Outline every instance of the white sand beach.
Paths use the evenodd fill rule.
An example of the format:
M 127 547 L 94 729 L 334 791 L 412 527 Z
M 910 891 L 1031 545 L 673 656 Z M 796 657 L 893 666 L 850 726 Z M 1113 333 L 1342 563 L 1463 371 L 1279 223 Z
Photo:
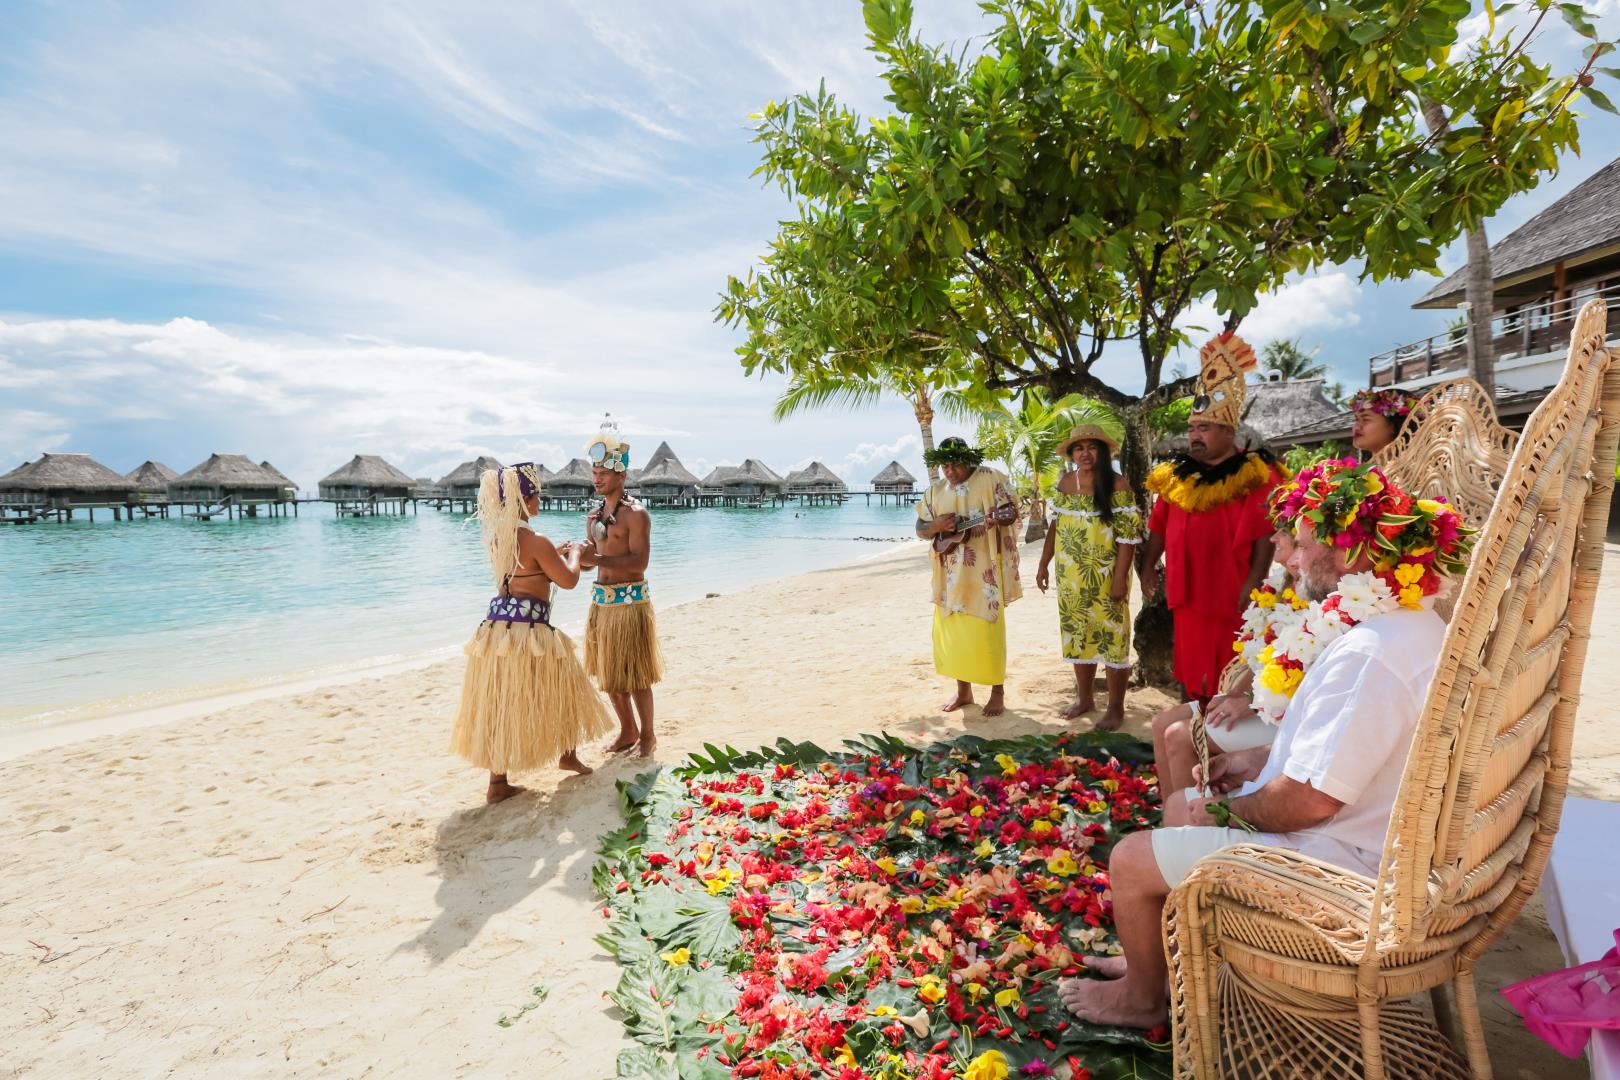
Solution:
M 598 836 L 619 820 L 614 784 L 647 766 L 586 748 L 595 776 L 565 779 L 549 771 L 516 777 L 534 791 L 493 808 L 482 805 L 484 776 L 445 752 L 462 669 L 458 660 L 204 710 L 59 746 L 38 745 L 0 765 L 0 1077 L 611 1076 L 622 1040 L 616 1015 L 604 999 L 619 971 L 591 940 L 604 922 L 589 879 Z M 660 614 L 670 674 L 659 691 L 660 762 L 675 763 L 707 741 L 750 747 L 785 735 L 835 745 L 846 735 L 883 730 L 917 741 L 956 734 L 1058 730 L 1073 678 L 1056 653 L 1056 600 L 1033 590 L 1033 558 L 1024 560 L 1025 598 L 1010 610 L 1010 714 L 993 722 L 934 711 L 949 689 L 932 671 L 924 553 L 916 546 L 880 559 L 672 608 Z M 1493 992 L 1498 985 L 1563 964 L 1537 904 L 1487 958 L 1484 979 L 1499 1077 L 1553 1079 L 1585 1074 L 1526 1033 Z M 1620 667 L 1590 662 L 1575 747 L 1574 793 L 1620 801 Z M 1620 548 L 1609 548 L 1594 634 L 1594 661 L 1620 634 Z M 1140 733 L 1165 696 L 1141 691 L 1130 697 L 1130 730 Z M 518 1017 L 537 985 L 550 990 L 543 1004 Z

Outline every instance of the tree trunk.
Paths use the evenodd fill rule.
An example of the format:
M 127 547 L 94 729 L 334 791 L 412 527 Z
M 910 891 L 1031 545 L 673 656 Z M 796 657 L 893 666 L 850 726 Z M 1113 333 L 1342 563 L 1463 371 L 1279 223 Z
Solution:
M 1483 223 L 1478 228 L 1468 231 L 1466 239 L 1467 255 L 1465 297 L 1469 304 L 1468 319 L 1468 333 L 1471 374 L 1484 390 L 1489 401 L 1495 400 L 1495 359 L 1491 328 L 1494 305 L 1494 290 L 1490 251 Z
M 1468 230 L 1466 236 L 1467 263 L 1465 269 L 1465 298 L 1469 305 L 1466 320 L 1466 337 L 1471 377 L 1484 389 L 1488 399 L 1495 401 L 1495 356 L 1490 326 L 1494 310 L 1494 290 L 1489 245 L 1482 221 L 1477 228 Z M 1443 136 L 1449 132 L 1449 124 L 1442 106 L 1432 100 L 1420 99 L 1420 106 L 1430 132 Z
M 1154 596 L 1143 596 L 1142 606 L 1134 622 L 1134 638 L 1137 656 L 1136 674 L 1140 684 L 1173 689 L 1173 620 L 1164 600 L 1162 586 Z M 1149 509 L 1147 492 L 1143 486 L 1150 467 L 1153 436 L 1146 409 L 1137 406 L 1125 411 L 1122 417 L 1125 434 L 1121 455 L 1122 469 L 1146 521 Z M 1146 548 L 1145 544 L 1137 546 L 1136 565 L 1139 581 Z
M 932 424 L 934 416 L 930 397 L 925 390 L 919 390 L 913 401 L 914 412 L 919 428 L 926 462 L 926 454 L 931 453 L 935 448 Z M 926 465 L 930 484 L 938 479 L 938 469 L 932 465 Z
M 1046 530 L 1046 510 L 1040 486 L 1040 476 L 1038 463 L 1032 458 L 1030 464 L 1032 484 L 1031 511 L 1025 534 L 1025 543 L 1044 538 Z

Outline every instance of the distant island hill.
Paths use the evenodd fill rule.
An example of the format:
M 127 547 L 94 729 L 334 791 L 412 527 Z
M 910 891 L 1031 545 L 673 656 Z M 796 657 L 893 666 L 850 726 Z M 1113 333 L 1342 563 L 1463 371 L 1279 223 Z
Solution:
M 438 480 L 412 477 L 378 455 L 358 454 L 318 482 L 316 497 L 301 497 L 297 484 L 267 460 L 255 463 L 248 455 L 216 453 L 183 474 L 151 459 L 122 474 L 83 453 L 47 453 L 0 476 L 0 523 L 25 524 L 72 521 L 80 513 L 95 521 L 95 511 L 110 512 L 115 521 L 183 516 L 201 519 L 297 515 L 301 506 L 330 505 L 338 516 L 415 513 L 423 505 L 440 511 L 469 512 L 475 508 L 481 475 L 503 464 L 487 455 L 463 463 Z M 893 460 L 860 488 L 853 488 L 819 460 L 784 477 L 753 457 L 736 466 L 718 466 L 700 479 L 682 464 L 667 442 L 663 442 L 643 467 L 629 470 L 626 489 L 648 505 L 663 507 L 763 507 L 841 503 L 856 497 L 910 504 L 920 496 L 918 479 Z M 555 471 L 540 465 L 543 509 L 584 509 L 594 497 L 591 464 L 577 457 Z

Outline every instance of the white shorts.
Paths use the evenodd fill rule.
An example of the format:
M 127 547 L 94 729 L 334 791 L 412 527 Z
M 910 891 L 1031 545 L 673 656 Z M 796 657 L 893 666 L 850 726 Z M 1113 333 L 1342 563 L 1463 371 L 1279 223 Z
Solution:
M 1270 724 L 1255 713 L 1244 717 L 1231 726 L 1217 728 L 1206 724 L 1206 733 L 1213 753 L 1217 746 L 1221 752 L 1232 752 L 1248 750 L 1272 744 L 1279 729 L 1278 725 Z
M 1278 837 L 1265 833 L 1250 833 L 1240 828 L 1209 826 L 1157 827 L 1150 832 L 1156 862 L 1167 885 L 1174 888 L 1183 880 L 1199 860 L 1225 848 L 1239 844 L 1278 844 Z

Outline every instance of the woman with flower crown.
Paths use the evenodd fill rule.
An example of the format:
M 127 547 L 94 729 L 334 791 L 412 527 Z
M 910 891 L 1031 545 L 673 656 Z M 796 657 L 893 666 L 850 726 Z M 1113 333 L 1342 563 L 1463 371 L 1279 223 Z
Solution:
M 1165 800 L 1163 827 L 1131 834 L 1114 846 L 1109 865 L 1115 924 L 1125 956 L 1091 965 L 1110 978 L 1062 983 L 1059 994 L 1073 1013 L 1091 1024 L 1151 1027 L 1167 1019 L 1166 964 L 1162 927 L 1164 900 L 1200 859 L 1237 843 L 1285 848 L 1357 874 L 1376 878 L 1411 743 L 1447 630 L 1432 604 L 1446 581 L 1463 573 L 1472 543 L 1471 530 L 1444 500 L 1412 497 L 1371 465 L 1343 459 L 1313 465 L 1279 488 L 1270 503 L 1274 522 L 1294 531 L 1298 542 L 1289 562 L 1310 605 L 1304 617 L 1265 647 L 1256 689 L 1260 712 L 1285 707 L 1273 746 L 1211 761 L 1210 778 L 1219 796 L 1174 791 Z M 1276 699 L 1260 700 L 1261 689 Z
M 540 487 L 537 469 L 531 462 L 486 471 L 481 476 L 477 515 L 497 592 L 472 641 L 466 646 L 467 664 L 459 707 L 452 733 L 451 750 L 490 773 L 486 802 L 497 803 L 525 790 L 509 782 L 508 773 L 556 762 L 566 770 L 584 775 L 593 771 L 577 757 L 576 746 L 607 732 L 613 725 L 577 657 L 573 640 L 550 624 L 553 587 L 573 588 L 579 579 L 581 550 L 566 542 L 560 549 L 528 524 L 538 510 Z
M 1410 416 L 1417 398 L 1403 390 L 1388 388 L 1379 390 L 1365 389 L 1357 392 L 1351 399 L 1349 407 L 1354 416 L 1352 431 L 1352 444 L 1368 459 L 1395 441 Z

